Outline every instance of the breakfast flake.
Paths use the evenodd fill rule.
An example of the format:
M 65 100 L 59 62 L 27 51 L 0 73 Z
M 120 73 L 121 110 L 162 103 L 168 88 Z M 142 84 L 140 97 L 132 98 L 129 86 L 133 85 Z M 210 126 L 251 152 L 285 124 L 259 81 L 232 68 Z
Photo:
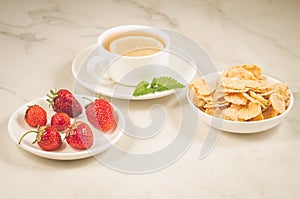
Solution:
M 263 113 L 262 115 L 262 111 L 260 114 L 250 120 L 251 121 L 257 121 L 265 119 L 264 118 Z
M 262 71 L 259 66 L 252 64 L 247 65 L 235 66 L 230 67 L 217 78 L 209 83 L 200 77 L 195 78 L 189 86 L 190 92 L 190 97 L 195 105 L 202 111 L 210 115 L 228 120 L 237 121 L 258 121 L 274 117 L 284 112 L 288 107 L 290 99 L 290 91 L 288 85 L 283 82 L 270 85 L 262 75 Z
M 278 115 L 279 113 L 277 111 L 276 112 L 272 106 L 269 106 L 266 110 L 262 112 L 264 119 L 267 119 L 272 118 Z
M 204 79 L 200 78 L 196 78 L 192 83 L 190 86 L 191 87 L 197 88 L 195 90 L 197 91 L 199 95 L 204 95 L 202 96 L 209 95 L 211 94 L 211 92 L 209 88 L 208 85 Z
M 241 109 L 238 113 L 238 118 L 244 120 L 249 120 L 257 116 L 261 113 L 261 108 L 259 104 L 254 102 L 251 102 L 249 103 Z
M 234 77 L 230 78 L 226 77 L 222 79 L 223 84 L 225 88 L 227 88 L 237 90 L 245 89 L 245 85 L 244 81 L 238 78 Z
M 224 113 L 225 111 L 225 119 L 230 120 L 237 121 L 238 119 L 238 114 L 240 110 L 240 109 L 235 106 L 232 106 L 232 105 L 226 109 L 225 109 Z
M 278 113 L 282 113 L 285 109 L 285 102 L 283 98 L 282 96 L 281 98 L 281 95 L 277 93 L 273 93 L 270 97 L 269 100 L 270 98 L 270 102 L 274 110 L 278 112 Z
M 261 103 L 262 103 L 264 107 L 268 106 L 268 102 L 269 103 L 267 99 L 266 99 L 262 96 L 261 95 L 256 93 L 252 91 L 249 91 L 250 97 L 251 97 L 257 100 Z
M 229 93 L 225 96 L 225 100 L 230 103 L 235 104 L 242 105 L 246 105 L 248 101 L 249 100 L 240 93 Z

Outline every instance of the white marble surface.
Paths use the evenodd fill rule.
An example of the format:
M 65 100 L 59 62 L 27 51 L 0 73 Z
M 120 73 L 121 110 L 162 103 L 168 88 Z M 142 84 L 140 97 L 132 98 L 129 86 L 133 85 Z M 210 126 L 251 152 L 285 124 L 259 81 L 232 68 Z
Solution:
M 265 0 L 245 1 L 198 0 L 174 1 L 150 0 L 146 1 L 124 0 L 87 0 L 66 1 L 54 0 L 0 0 L 0 93 L 1 103 L 0 126 L 0 172 L 1 198 L 153 198 L 230 198 L 234 199 L 255 198 L 298 198 L 300 193 L 299 189 L 300 175 L 300 122 L 299 118 L 300 86 L 299 76 L 300 52 L 299 42 L 300 28 L 300 2 L 296 0 Z M 9 137 L 7 129 L 8 118 L 20 106 L 26 102 L 45 95 L 52 87 L 73 89 L 74 81 L 71 71 L 71 62 L 80 50 L 96 42 L 97 36 L 107 28 L 124 24 L 140 24 L 175 30 L 186 35 L 203 46 L 214 60 L 218 68 L 222 70 L 231 65 L 243 63 L 255 63 L 263 67 L 264 72 L 286 82 L 291 86 L 295 99 L 294 106 L 284 123 L 264 133 L 244 135 L 223 133 L 213 151 L 203 160 L 199 160 L 199 152 L 204 140 L 207 127 L 200 120 L 197 136 L 193 144 L 183 156 L 168 168 L 152 173 L 141 175 L 128 174 L 109 169 L 93 158 L 74 161 L 58 161 L 45 159 L 32 155 L 18 147 Z M 154 102 L 138 102 L 133 104 L 131 115 L 134 121 L 141 125 L 147 124 L 150 119 L 146 109 Z M 164 105 L 168 113 L 174 115 L 179 109 L 172 96 L 153 101 Z M 157 144 L 163 144 L 173 137 L 172 133 L 177 126 L 169 124 Z M 146 142 L 142 144 L 131 142 L 132 151 L 147 151 L 154 142 Z M 120 144 L 128 144 L 124 138 Z

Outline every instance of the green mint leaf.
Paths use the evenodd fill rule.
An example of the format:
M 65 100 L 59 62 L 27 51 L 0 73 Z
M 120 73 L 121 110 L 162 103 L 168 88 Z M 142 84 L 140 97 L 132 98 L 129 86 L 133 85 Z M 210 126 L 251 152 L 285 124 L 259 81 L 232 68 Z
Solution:
M 168 88 L 169 90 L 178 88 L 182 88 L 185 87 L 183 84 L 179 83 L 176 79 L 169 77 L 157 77 L 159 78 L 155 78 L 152 80 L 152 84 L 153 83 L 158 85 L 159 84 L 163 86 Z
M 133 93 L 133 96 L 139 96 L 148 94 L 153 93 L 155 92 L 153 88 L 151 88 L 149 82 L 145 81 L 143 81 L 139 83 L 136 87 Z
M 133 96 L 140 96 L 152 93 L 175 89 L 180 88 L 186 87 L 185 86 L 177 81 L 177 80 L 170 77 L 159 77 L 157 78 L 153 78 L 152 82 L 142 81 L 137 85 L 133 93 Z
M 155 84 L 154 88 L 156 92 L 160 92 L 168 90 L 171 90 L 169 88 L 161 84 Z

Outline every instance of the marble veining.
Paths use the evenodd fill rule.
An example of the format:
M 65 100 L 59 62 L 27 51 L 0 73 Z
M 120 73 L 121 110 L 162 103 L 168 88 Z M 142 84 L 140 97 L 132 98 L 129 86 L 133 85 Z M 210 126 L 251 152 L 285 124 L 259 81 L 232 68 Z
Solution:
M 0 90 L 11 94 L 14 96 L 15 96 L 20 99 L 25 103 L 29 101 L 26 99 L 25 98 L 14 91 L 6 87 L 0 85 Z
M 251 34 L 252 35 L 256 35 L 267 41 L 268 41 L 281 50 L 287 53 L 299 61 L 300 61 L 300 55 L 296 54 L 295 52 L 291 50 L 287 47 L 281 44 L 280 41 L 258 31 L 256 31 L 260 29 L 253 29 L 246 26 L 245 25 L 245 24 L 240 23 L 229 15 L 229 14 L 226 13 L 218 3 L 211 1 L 207 1 L 207 4 L 212 7 L 216 10 L 215 14 L 221 15 L 222 18 L 227 20 L 228 22 L 233 24 L 237 27 Z M 269 4 L 272 4 L 272 1 L 268 1 Z
M 42 24 L 55 25 L 60 24 L 58 25 L 65 26 L 78 28 L 82 28 L 82 26 L 74 21 L 70 19 L 61 16 L 63 15 L 63 14 L 58 6 L 54 6 L 53 8 L 49 9 L 44 9 L 32 10 L 26 13 L 33 19 L 35 23 L 34 24 L 36 25 L 41 23 Z
M 116 2 L 121 4 L 125 6 L 133 6 L 144 11 L 145 15 L 145 18 L 150 21 L 158 21 L 162 20 L 164 21 L 170 26 L 174 28 L 179 26 L 178 22 L 179 21 L 175 19 L 160 11 L 159 10 L 159 4 L 156 4 L 155 7 L 157 8 L 153 8 L 144 4 L 144 3 L 140 1 L 128 0 L 113 0 Z
M 0 198 L 39 198 L 42 194 L 45 199 L 58 197 L 69 198 L 170 198 L 174 199 L 189 198 L 232 199 L 264 199 L 295 198 L 299 197 L 300 165 L 300 122 L 299 113 L 300 95 L 299 66 L 300 62 L 299 27 L 300 5 L 298 0 L 255 0 L 251 1 L 219 0 L 88 0 L 0 0 L 0 92 L 1 104 L 0 127 L 0 143 L 1 187 Z M 54 86 L 67 88 L 71 90 L 78 86 L 72 75 L 71 67 L 72 61 L 78 52 L 84 48 L 97 42 L 97 37 L 108 28 L 125 24 L 140 24 L 175 30 L 186 35 L 203 46 L 214 60 L 218 69 L 223 70 L 233 64 L 253 62 L 262 66 L 267 74 L 286 82 L 290 85 L 294 98 L 294 106 L 284 122 L 275 128 L 258 134 L 244 135 L 222 133 L 212 152 L 204 159 L 199 160 L 199 153 L 205 139 L 207 127 L 201 120 L 198 124 L 197 135 L 193 143 L 183 156 L 173 164 L 162 170 L 144 175 L 136 175 L 114 171 L 93 158 L 74 161 L 57 161 L 40 158 L 21 149 L 10 139 L 7 128 L 7 123 L 10 116 L 18 107 L 29 101 L 43 96 Z M 170 117 L 168 121 L 168 128 L 162 130 L 157 142 L 143 140 L 141 145 L 138 140 L 121 139 L 118 146 L 135 151 L 147 151 L 147 147 L 168 140 L 177 133 L 175 127 L 179 120 L 176 113 L 180 113 L 180 107 L 173 96 L 141 102 L 130 102 L 130 117 L 134 118 L 134 122 L 143 124 L 150 119 L 149 108 L 156 103 L 162 105 Z
M 13 37 L 29 42 L 37 42 L 42 41 L 47 39 L 45 38 L 39 38 L 36 33 L 26 31 L 33 25 L 25 26 L 19 26 L 15 25 L 7 24 L 1 21 L 0 22 L 0 34 Z

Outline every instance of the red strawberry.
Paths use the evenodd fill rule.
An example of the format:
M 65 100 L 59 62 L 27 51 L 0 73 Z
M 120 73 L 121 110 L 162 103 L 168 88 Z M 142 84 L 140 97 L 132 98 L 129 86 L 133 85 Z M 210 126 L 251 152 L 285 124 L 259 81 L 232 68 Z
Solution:
M 74 148 L 79 149 L 86 149 L 90 148 L 93 144 L 93 134 L 91 128 L 85 122 L 77 121 L 66 131 L 66 140 L 68 144 Z
M 55 128 L 59 131 L 63 131 L 67 129 L 70 125 L 70 118 L 67 114 L 62 112 L 63 113 L 55 113 L 51 118 L 51 126 L 53 126 Z
M 45 110 L 41 107 L 38 105 L 32 105 L 31 107 L 30 105 L 26 111 L 25 116 L 25 120 L 28 125 L 35 128 L 37 127 L 46 125 L 47 121 L 47 114 Z
M 100 99 L 96 99 L 93 103 L 89 104 L 86 108 L 86 115 L 89 122 L 96 128 L 103 131 L 103 132 L 107 132 L 111 130 L 115 127 L 114 113 L 113 108 L 110 103 L 106 100 L 102 98 Z
M 67 114 L 71 117 L 74 118 L 78 116 L 82 113 L 82 107 L 80 104 L 70 91 L 69 91 L 65 89 L 61 89 L 57 92 L 50 90 L 50 95 L 46 95 L 51 99 L 46 100 L 52 105 L 54 111 L 57 112 L 63 112 Z
M 58 130 L 51 126 L 42 126 L 44 127 L 40 127 L 37 131 L 29 131 L 24 134 L 23 135 L 20 139 L 19 144 L 20 144 L 25 136 L 30 133 L 37 133 L 37 135 L 35 140 L 32 144 L 37 143 L 40 147 L 41 148 L 46 151 L 50 151 L 54 150 L 58 148 L 62 145 L 62 140 L 60 134 Z

